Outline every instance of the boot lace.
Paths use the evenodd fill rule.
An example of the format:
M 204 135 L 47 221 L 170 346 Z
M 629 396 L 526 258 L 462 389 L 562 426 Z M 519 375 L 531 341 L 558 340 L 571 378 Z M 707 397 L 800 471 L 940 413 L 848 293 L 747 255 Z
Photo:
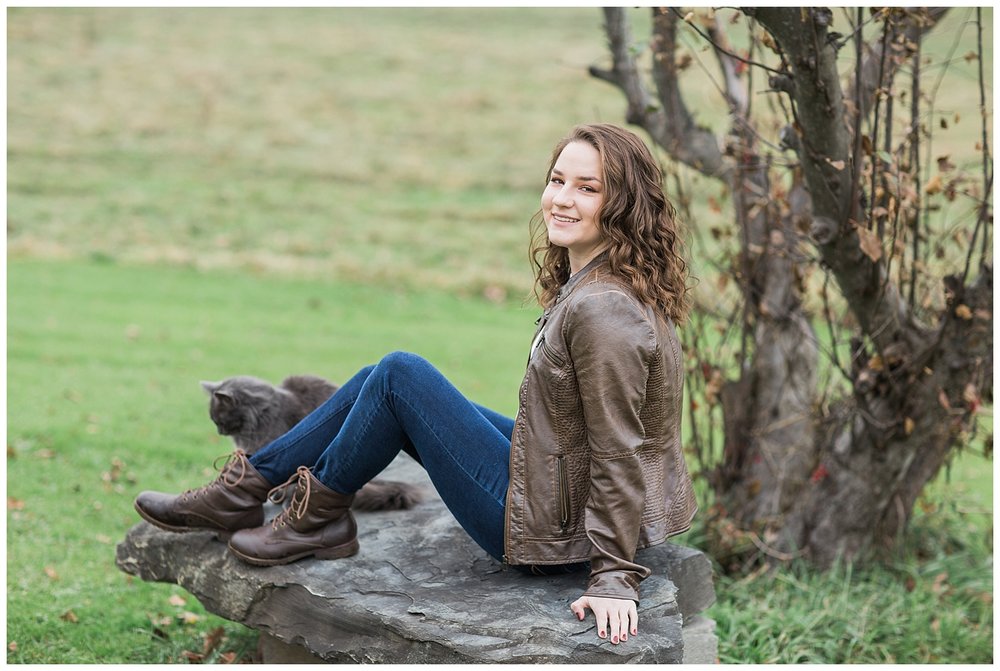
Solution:
M 302 518 L 306 511 L 311 493 L 311 480 L 309 476 L 309 468 L 305 466 L 299 466 L 296 473 L 285 483 L 275 488 L 270 492 L 268 497 L 271 502 L 277 504 L 283 503 L 290 488 L 295 487 L 292 497 L 287 506 L 271 521 L 272 529 L 276 530 L 280 527 L 287 526 L 293 519 L 297 520 Z
M 238 449 L 231 453 L 221 455 L 212 462 L 214 470 L 220 470 L 218 464 L 221 459 L 226 458 L 227 460 L 223 465 L 220 473 L 216 480 L 209 484 L 201 487 L 187 490 L 181 494 L 181 499 L 193 498 L 197 499 L 202 494 L 208 490 L 220 484 L 231 488 L 239 485 L 247 475 L 249 462 L 245 451 Z M 235 473 L 239 470 L 238 477 Z

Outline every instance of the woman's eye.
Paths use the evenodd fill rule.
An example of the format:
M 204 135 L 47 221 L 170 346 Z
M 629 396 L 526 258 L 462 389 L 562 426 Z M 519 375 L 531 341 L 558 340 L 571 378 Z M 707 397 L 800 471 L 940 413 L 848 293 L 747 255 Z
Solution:
M 551 178 L 550 179 L 550 183 L 555 184 L 562 184 L 562 180 L 559 178 L 553 177 Z

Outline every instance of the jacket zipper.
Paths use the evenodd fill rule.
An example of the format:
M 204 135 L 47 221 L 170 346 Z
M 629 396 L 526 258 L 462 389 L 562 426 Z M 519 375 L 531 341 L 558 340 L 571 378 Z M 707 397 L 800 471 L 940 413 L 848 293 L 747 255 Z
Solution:
M 559 492 L 560 514 L 560 528 L 562 532 L 567 531 L 569 525 L 570 509 L 570 502 L 568 482 L 568 475 L 566 469 L 565 460 L 564 456 L 557 456 Z
M 505 506 L 504 535 L 504 552 L 502 556 L 502 565 L 505 570 L 509 565 L 509 558 L 507 552 L 510 546 L 510 519 L 511 515 L 510 508 L 511 503 L 509 495 Z M 518 423 L 525 421 L 520 416 L 524 408 L 527 395 L 527 378 L 520 391 L 519 400 L 519 409 L 518 414 L 515 418 L 514 437 L 517 435 Z M 542 315 L 534 322 L 539 325 L 535 337 L 540 337 L 546 323 L 553 308 L 543 309 Z M 513 478 L 514 466 L 513 440 L 510 452 L 508 465 L 510 477 Z M 531 356 L 534 351 L 530 351 L 526 368 L 530 365 Z
M 539 342 L 538 349 L 543 350 L 552 362 L 560 366 L 564 365 L 563 357 L 559 355 L 547 341 L 545 335 L 543 334 Z

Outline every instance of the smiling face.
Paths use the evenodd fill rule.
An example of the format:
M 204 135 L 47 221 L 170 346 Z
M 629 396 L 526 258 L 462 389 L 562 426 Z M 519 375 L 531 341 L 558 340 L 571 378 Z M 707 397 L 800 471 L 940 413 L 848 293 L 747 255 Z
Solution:
M 598 214 L 603 201 L 605 188 L 600 154 L 593 146 L 585 142 L 575 141 L 566 145 L 556 160 L 541 198 L 542 212 L 550 244 L 568 249 L 571 273 L 576 273 L 600 253 L 606 245 L 598 226 Z

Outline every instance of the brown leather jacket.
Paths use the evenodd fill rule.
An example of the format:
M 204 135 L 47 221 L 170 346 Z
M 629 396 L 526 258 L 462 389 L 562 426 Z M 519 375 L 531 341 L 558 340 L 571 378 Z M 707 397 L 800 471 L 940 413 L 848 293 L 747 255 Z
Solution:
M 611 274 L 602 254 L 569 280 L 540 320 L 520 394 L 511 447 L 510 478 L 506 504 L 505 561 L 515 565 L 560 564 L 591 560 L 591 574 L 585 595 L 637 599 L 639 582 L 650 574 L 649 569 L 633 562 L 636 549 L 654 545 L 689 528 L 696 509 L 691 482 L 681 451 L 680 430 L 682 390 L 682 353 L 673 324 L 636 299 L 628 284 Z

